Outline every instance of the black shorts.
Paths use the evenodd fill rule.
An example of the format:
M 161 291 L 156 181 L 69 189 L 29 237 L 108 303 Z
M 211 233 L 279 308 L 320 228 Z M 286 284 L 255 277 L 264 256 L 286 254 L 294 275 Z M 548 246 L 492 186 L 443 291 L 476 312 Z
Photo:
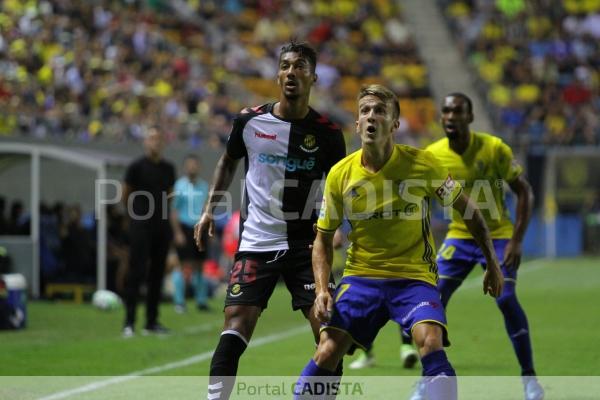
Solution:
M 292 296 L 292 309 L 296 310 L 312 306 L 315 299 L 315 286 L 310 249 L 296 249 L 265 252 L 236 252 L 234 264 L 230 273 L 229 282 L 225 303 L 225 307 L 232 305 L 249 305 L 258 306 L 265 309 L 277 283 L 281 276 Z M 331 290 L 335 290 L 335 283 L 331 274 L 329 286 Z
M 206 257 L 205 258 L 206 251 L 200 252 L 197 247 L 194 238 L 194 228 L 188 226 L 184 224 L 180 224 L 181 229 L 185 237 L 186 243 L 182 246 L 176 246 L 177 255 L 178 255 L 180 262 L 187 261 L 203 261 Z M 203 246 L 206 250 L 206 241 Z

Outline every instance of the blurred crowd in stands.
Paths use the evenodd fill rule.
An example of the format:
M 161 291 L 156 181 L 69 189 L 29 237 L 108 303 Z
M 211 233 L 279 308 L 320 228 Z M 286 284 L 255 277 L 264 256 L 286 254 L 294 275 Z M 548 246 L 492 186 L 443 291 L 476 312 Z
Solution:
M 485 95 L 496 124 L 513 141 L 531 145 L 597 145 L 600 140 L 600 1 L 594 0 L 440 0 L 456 36 L 461 50 L 471 66 L 477 73 L 482 91 Z
M 0 6 L 0 105 L 9 112 L 0 115 L 0 135 L 27 135 L 40 138 L 56 136 L 82 141 L 104 138 L 113 141 L 138 140 L 145 125 L 159 124 L 168 131 L 169 139 L 187 141 L 192 146 L 221 147 L 229 132 L 231 119 L 243 106 L 262 103 L 278 94 L 275 80 L 279 47 L 293 37 L 306 39 L 319 50 L 318 83 L 312 99 L 316 108 L 327 113 L 335 122 L 348 127 L 347 134 L 352 137 L 356 94 L 362 83 L 382 80 L 396 91 L 402 99 L 403 119 L 399 135 L 418 136 L 428 132 L 435 117 L 435 108 L 428 85 L 427 71 L 395 2 L 351 0 L 330 1 L 232 0 L 219 1 L 177 0 L 109 0 L 87 1 L 52 0 L 4 0 Z
M 3 0 L 0 9 L 0 135 L 18 135 L 39 138 L 57 137 L 78 141 L 105 140 L 116 142 L 140 139 L 144 126 L 159 124 L 166 129 L 170 141 L 183 141 L 193 147 L 221 148 L 229 132 L 231 119 L 243 106 L 261 104 L 277 95 L 275 80 L 279 47 L 291 38 L 306 39 L 319 50 L 318 82 L 311 103 L 345 128 L 350 146 L 355 146 L 354 130 L 355 96 L 361 84 L 377 81 L 392 87 L 401 97 L 402 120 L 397 139 L 418 146 L 441 134 L 436 119 L 436 107 L 430 91 L 427 68 L 420 57 L 413 37 L 404 21 L 399 2 L 384 0 L 295 1 L 271 0 L 107 0 L 85 1 L 59 0 Z M 499 133 L 530 144 L 597 144 L 599 140 L 600 1 L 591 0 L 438 0 L 457 38 L 458 45 L 476 74 Z

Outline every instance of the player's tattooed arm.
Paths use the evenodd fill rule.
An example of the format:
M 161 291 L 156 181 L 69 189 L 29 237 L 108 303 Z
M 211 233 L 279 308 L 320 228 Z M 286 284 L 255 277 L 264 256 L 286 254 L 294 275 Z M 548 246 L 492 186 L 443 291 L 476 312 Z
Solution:
M 316 297 L 314 307 L 315 315 L 321 322 L 325 322 L 329 321 L 333 307 L 333 300 L 329 288 L 329 278 L 331 273 L 333 257 L 333 233 L 327 233 L 318 231 L 313 245 L 312 254 L 312 259 L 313 271 L 315 279 L 315 287 Z
M 509 268 L 518 268 L 521 262 L 522 248 L 522 242 L 531 216 L 534 199 L 534 195 L 531 187 L 527 180 L 521 175 L 508 184 L 517 197 L 515 223 L 512 237 L 506 247 L 504 258 L 504 264 Z
M 470 200 L 466 194 L 462 193 L 453 204 L 453 208 L 463 216 L 463 220 L 465 224 L 480 248 L 486 260 L 487 266 L 484 278 L 484 294 L 489 293 L 492 297 L 497 297 L 502 293 L 503 283 L 503 277 L 494 248 L 489 230 L 481 213 L 477 206 Z

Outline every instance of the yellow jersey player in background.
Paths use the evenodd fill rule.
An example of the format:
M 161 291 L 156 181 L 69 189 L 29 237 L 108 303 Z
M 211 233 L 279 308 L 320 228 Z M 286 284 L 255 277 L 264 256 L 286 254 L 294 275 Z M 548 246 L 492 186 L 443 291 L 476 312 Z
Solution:
M 430 399 L 455 399 L 457 395 L 455 373 L 442 346 L 448 345 L 445 313 L 436 284 L 438 277 L 433 239 L 430 229 L 429 201 L 434 198 L 445 206 L 451 206 L 460 213 L 473 215 L 465 222 L 478 241 L 490 266 L 485 274 L 483 290 L 495 297 L 502 291 L 503 280 L 488 229 L 480 213 L 432 153 L 407 146 L 394 144 L 393 134 L 398 128 L 399 109 L 397 96 L 384 86 L 372 85 L 361 89 L 358 98 L 357 132 L 361 139 L 361 149 L 338 162 L 331 170 L 327 178 L 312 256 L 316 287 L 315 314 L 323 322 L 318 349 L 302 372 L 295 389 L 295 399 L 313 399 L 317 387 L 328 387 L 326 398 L 334 398 L 337 393 L 340 377 L 335 368 L 346 353 L 356 347 L 369 348 L 381 328 L 390 320 L 400 323 L 407 334 L 413 337 L 420 353 L 423 367 L 424 386 Z M 344 218 L 353 226 L 349 238 L 350 242 L 344 275 L 334 295 L 329 292 L 328 284 L 333 256 L 333 237 Z
M 531 187 L 523 175 L 523 169 L 514 158 L 511 148 L 499 138 L 485 133 L 471 131 L 469 126 L 474 120 L 472 100 L 463 93 L 452 93 L 445 97 L 441 106 L 441 121 L 446 137 L 426 147 L 450 172 L 453 178 L 460 182 L 472 200 L 476 202 L 484 217 L 491 234 L 496 252 L 501 262 L 505 283 L 502 295 L 495 300 L 503 315 L 506 329 L 520 365 L 526 400 L 542 400 L 545 393 L 535 377 L 529 328 L 527 318 L 517 298 L 515 289 L 518 269 L 521 259 L 523 238 L 530 218 L 533 200 Z M 445 308 L 450 297 L 477 264 L 486 267 L 486 261 L 461 216 L 453 212 L 449 230 L 437 257 L 440 279 L 438 287 Z M 515 226 L 511 221 L 504 197 L 504 183 L 508 184 L 517 197 Z M 414 400 L 425 398 L 416 394 Z M 405 345 L 408 340 L 404 338 Z

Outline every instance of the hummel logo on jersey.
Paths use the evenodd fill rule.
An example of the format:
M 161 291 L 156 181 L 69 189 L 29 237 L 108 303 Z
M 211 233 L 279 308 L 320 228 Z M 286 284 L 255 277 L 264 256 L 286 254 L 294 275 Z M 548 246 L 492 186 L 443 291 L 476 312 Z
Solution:
M 269 134 L 258 131 L 255 131 L 255 137 L 263 139 L 274 140 L 278 139 L 277 138 L 277 134 Z

